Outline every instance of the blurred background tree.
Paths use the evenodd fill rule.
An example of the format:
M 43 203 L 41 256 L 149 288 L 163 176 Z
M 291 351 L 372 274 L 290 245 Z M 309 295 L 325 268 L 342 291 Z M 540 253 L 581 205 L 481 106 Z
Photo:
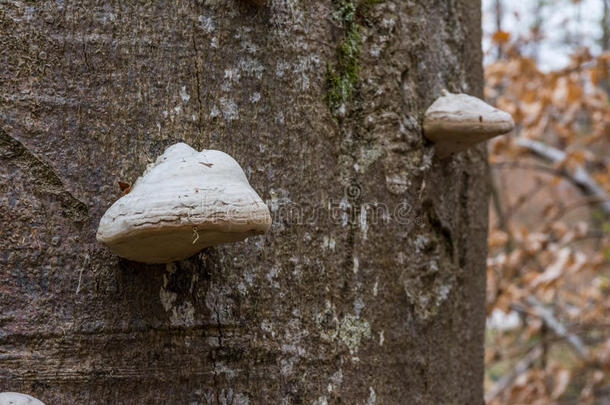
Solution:
M 489 144 L 493 189 L 489 243 L 487 309 L 488 317 L 486 356 L 486 399 L 488 404 L 610 404 L 610 200 L 608 196 L 610 191 L 610 0 L 534 0 L 519 2 L 500 0 L 483 0 L 486 96 L 489 101 L 514 115 L 518 127 L 512 136 L 500 138 Z

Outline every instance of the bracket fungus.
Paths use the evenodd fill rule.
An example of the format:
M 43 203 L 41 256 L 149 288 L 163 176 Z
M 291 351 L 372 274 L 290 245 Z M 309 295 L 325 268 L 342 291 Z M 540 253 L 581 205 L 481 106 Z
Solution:
M 493 107 L 478 98 L 464 94 L 453 94 L 445 91 L 442 97 L 438 98 L 426 111 L 424 119 L 424 135 L 435 144 L 435 153 L 440 159 L 455 153 L 462 151 L 496 136 L 510 132 L 514 127 L 514 122 L 511 115 Z
M 0 405 L 44 405 L 44 403 L 37 399 L 29 395 L 15 392 L 2 392 L 0 395 Z
M 135 261 L 150 263 L 166 263 L 187 258 L 208 246 L 239 241 L 253 235 L 265 233 L 270 227 L 271 219 L 268 207 L 251 187 L 242 169 L 236 161 L 226 153 L 215 150 L 205 150 L 198 152 L 183 142 L 169 147 L 137 180 L 129 192 L 114 203 L 101 218 L 97 233 L 97 239 L 105 244 L 119 256 Z

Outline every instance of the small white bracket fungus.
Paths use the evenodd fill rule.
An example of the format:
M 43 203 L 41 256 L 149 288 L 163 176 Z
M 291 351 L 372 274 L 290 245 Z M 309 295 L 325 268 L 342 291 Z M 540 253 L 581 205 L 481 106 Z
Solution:
M 424 135 L 435 144 L 435 153 L 440 159 L 455 153 L 462 151 L 496 136 L 510 132 L 514 127 L 514 122 L 511 115 L 495 108 L 475 97 L 464 94 L 453 94 L 445 91 L 442 97 L 438 98 L 426 111 L 424 119 Z
M 0 405 L 44 405 L 44 403 L 37 399 L 29 395 L 20 393 L 12 392 L 2 392 L 0 395 Z
M 101 219 L 97 233 L 97 240 L 102 242 L 118 255 L 131 260 L 148 263 L 166 263 L 187 258 L 208 246 L 239 241 L 253 235 L 265 233 L 270 227 L 271 219 L 268 207 L 251 187 L 242 169 L 232 157 L 222 151 L 206 150 L 198 152 L 184 143 L 178 143 L 168 148 L 145 172 L 133 185 L 130 192 L 119 199 L 108 209 Z

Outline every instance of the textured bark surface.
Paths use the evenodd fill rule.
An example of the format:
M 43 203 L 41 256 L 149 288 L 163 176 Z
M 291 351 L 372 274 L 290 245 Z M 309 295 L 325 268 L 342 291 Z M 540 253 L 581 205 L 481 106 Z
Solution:
M 432 148 L 422 139 L 422 114 L 443 89 L 481 96 L 480 3 L 467 0 L 380 1 L 357 15 L 362 41 L 356 95 L 334 115 L 327 105 L 327 67 L 337 69 L 337 53 L 346 31 L 336 17 L 337 8 L 350 2 L 271 0 L 262 8 L 237 0 L 178 1 L 160 2 L 0 1 L 0 326 L 0 391 L 28 392 L 49 404 L 73 403 L 306 404 L 482 404 L 484 297 L 487 215 L 487 173 L 485 148 L 479 147 L 441 162 L 430 159 Z M 239 243 L 211 248 L 188 260 L 168 265 L 145 265 L 118 259 L 94 240 L 99 217 L 120 194 L 117 181 L 133 182 L 165 147 L 178 141 L 231 154 L 243 167 L 252 185 L 269 204 L 274 221 L 271 233 Z

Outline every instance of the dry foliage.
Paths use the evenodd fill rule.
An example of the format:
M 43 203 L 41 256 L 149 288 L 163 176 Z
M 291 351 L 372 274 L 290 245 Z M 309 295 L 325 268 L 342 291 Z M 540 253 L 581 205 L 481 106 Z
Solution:
M 503 58 L 486 66 L 486 96 L 490 102 L 513 115 L 517 124 L 514 134 L 491 141 L 490 152 L 494 193 L 489 243 L 487 298 L 487 315 L 512 314 L 512 326 L 505 320 L 497 327 L 488 326 L 486 354 L 486 398 L 489 405 L 512 404 L 610 404 L 610 202 L 607 197 L 610 193 L 610 51 L 594 57 L 586 49 L 573 56 L 570 65 L 559 71 L 541 72 L 534 61 L 520 54 L 521 43 L 512 40 L 507 32 L 498 31 L 491 38 L 502 50 Z

